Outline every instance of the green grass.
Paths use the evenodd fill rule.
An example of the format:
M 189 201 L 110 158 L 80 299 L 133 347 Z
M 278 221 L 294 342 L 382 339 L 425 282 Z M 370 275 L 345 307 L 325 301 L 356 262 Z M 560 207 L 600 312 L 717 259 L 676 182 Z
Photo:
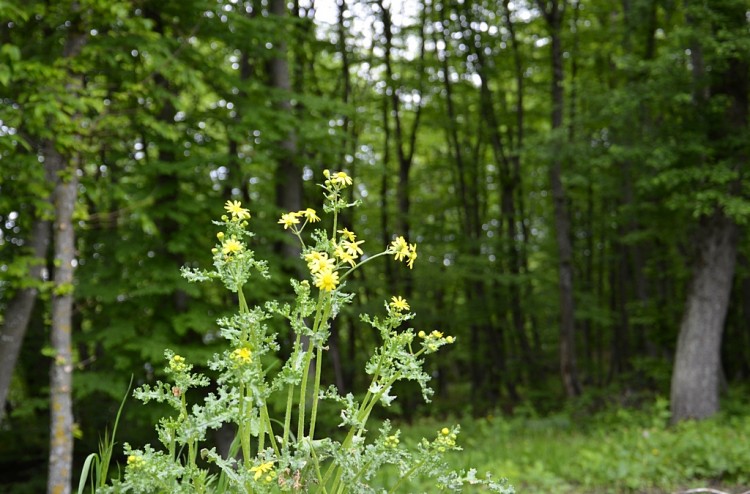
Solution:
M 520 493 L 666 493 L 692 488 L 712 486 L 736 493 L 750 488 L 750 407 L 738 407 L 739 413 L 724 413 L 713 419 L 701 422 L 687 422 L 675 427 L 668 427 L 667 401 L 658 398 L 654 404 L 639 411 L 618 409 L 575 420 L 568 413 L 542 417 L 528 417 L 506 418 L 489 416 L 484 418 L 440 421 L 428 419 L 403 429 L 403 441 L 414 442 L 423 436 L 430 437 L 442 426 L 458 422 L 463 424 L 459 442 L 465 450 L 448 457 L 452 467 L 462 469 L 475 468 L 482 474 L 489 472 L 498 477 L 507 477 Z M 415 482 L 406 492 L 433 492 L 430 486 Z M 391 472 L 391 479 L 383 478 L 385 484 L 392 480 L 397 472 Z

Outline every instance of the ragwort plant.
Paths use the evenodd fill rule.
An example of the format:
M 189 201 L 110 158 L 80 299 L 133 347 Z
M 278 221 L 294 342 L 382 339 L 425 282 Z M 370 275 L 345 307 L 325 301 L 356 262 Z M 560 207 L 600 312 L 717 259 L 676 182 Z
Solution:
M 207 364 L 217 374 L 216 391 L 207 395 L 201 404 L 190 404 L 189 395 L 210 383 L 206 376 L 193 372 L 193 365 L 170 350 L 165 351 L 167 381 L 138 387 L 133 394 L 143 402 L 156 401 L 171 405 L 175 414 L 162 418 L 156 427 L 163 450 L 147 445 L 137 450 L 125 442 L 127 461 L 122 477 L 95 491 L 103 493 L 211 493 L 220 492 L 243 493 L 292 492 L 341 493 L 404 492 L 411 477 L 432 477 L 436 489 L 460 491 L 467 485 L 478 485 L 495 492 L 513 493 L 506 481 L 477 477 L 476 471 L 450 471 L 443 459 L 447 453 L 461 449 L 456 442 L 459 426 L 441 428 L 432 439 L 423 439 L 414 452 L 399 443 L 400 432 L 384 421 L 377 434 L 367 435 L 367 423 L 375 406 L 389 407 L 396 397 L 390 391 L 399 380 L 416 380 L 426 401 L 431 397 L 430 377 L 423 369 L 423 357 L 456 340 L 439 332 L 402 329 L 414 316 L 405 298 L 395 295 L 385 305 L 383 315 L 360 317 L 377 331 L 382 340 L 365 366 L 371 382 L 361 402 L 350 393 L 342 397 L 334 386 L 321 387 L 322 358 L 330 333 L 330 325 L 344 304 L 351 303 L 352 296 L 344 291 L 346 279 L 359 267 L 379 257 L 391 255 L 411 268 L 417 258 L 417 247 L 399 236 L 380 253 L 366 257 L 356 234 L 338 225 L 340 212 L 357 204 L 345 202 L 341 191 L 353 183 L 347 173 L 325 171 L 323 212 L 333 216 L 332 231 L 317 229 L 305 238 L 305 227 L 321 220 L 314 209 L 285 213 L 278 222 L 301 242 L 301 254 L 309 270 L 310 279 L 290 281 L 297 298 L 292 305 L 270 301 L 261 306 L 249 307 L 242 288 L 254 276 L 267 277 L 267 267 L 248 246 L 250 213 L 238 201 L 226 201 L 226 214 L 213 223 L 221 227 L 213 253 L 213 270 L 182 269 L 183 276 L 192 282 L 219 280 L 238 297 L 238 313 L 216 321 L 228 346 Z M 273 373 L 262 366 L 262 356 L 280 350 L 274 333 L 270 332 L 265 321 L 279 316 L 287 320 L 295 336 L 292 353 L 280 371 Z M 316 435 L 319 408 L 324 401 L 340 409 L 343 442 Z M 215 449 L 204 446 L 208 429 L 215 429 L 232 423 L 237 431 L 231 454 L 223 458 Z M 399 480 L 388 489 L 377 489 L 370 485 L 378 470 L 388 465 L 399 470 Z M 273 421 L 269 412 L 269 399 L 278 393 L 286 403 L 284 417 Z

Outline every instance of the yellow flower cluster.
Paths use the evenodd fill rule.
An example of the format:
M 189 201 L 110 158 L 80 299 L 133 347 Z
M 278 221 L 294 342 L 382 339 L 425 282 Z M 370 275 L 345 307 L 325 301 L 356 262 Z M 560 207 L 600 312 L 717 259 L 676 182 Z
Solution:
M 453 433 L 447 427 L 443 427 L 438 433 L 437 437 L 434 442 L 434 444 L 437 450 L 442 453 L 450 449 L 456 449 L 456 441 L 457 435 Z
M 273 469 L 273 461 L 269 461 L 256 466 L 250 468 L 250 472 L 254 472 L 254 480 L 257 481 L 265 475 L 263 480 L 267 483 L 272 482 L 276 477 L 276 473 Z
M 384 445 L 388 448 L 396 448 L 398 445 L 400 441 L 397 435 L 391 435 L 385 438 Z
M 339 284 L 339 274 L 335 271 L 336 265 L 335 259 L 331 259 L 325 252 L 313 251 L 303 256 L 313 277 L 313 283 L 319 288 L 326 291 L 331 291 Z
M 142 456 L 136 455 L 132 455 L 132 454 L 128 456 L 127 461 L 127 465 L 131 467 L 132 468 L 139 468 L 145 465 L 145 460 Z
M 169 366 L 172 371 L 178 372 L 182 372 L 187 370 L 187 365 L 183 356 L 178 355 L 174 355 L 169 362 Z
M 364 253 L 360 246 L 365 241 L 356 241 L 356 234 L 350 231 L 346 228 L 341 229 L 337 231 L 342 235 L 340 241 L 335 248 L 334 254 L 340 261 L 348 264 L 353 268 L 356 264 L 356 260 Z
M 241 220 L 250 219 L 251 215 L 247 209 L 241 207 L 240 201 L 230 201 L 228 200 L 224 207 L 231 215 L 233 221 L 237 221 Z
M 324 176 L 326 177 L 325 186 L 328 187 L 332 187 L 338 189 L 342 189 L 349 185 L 352 185 L 352 178 L 344 172 L 338 172 L 332 173 L 328 170 L 324 170 Z
M 249 348 L 244 347 L 242 348 L 238 348 L 234 350 L 231 354 L 231 358 L 239 364 L 247 364 L 252 362 L 252 354 Z
M 435 351 L 443 344 L 451 344 L 455 342 L 455 338 L 452 336 L 444 336 L 442 332 L 435 330 L 428 334 L 424 331 L 419 331 L 417 336 L 425 341 L 424 343 L 426 348 L 431 352 Z
M 416 244 L 408 244 L 403 236 L 399 236 L 393 241 L 391 243 L 388 250 L 388 253 L 394 255 L 395 260 L 400 261 L 405 260 L 409 268 L 412 269 L 418 253 L 416 252 L 417 246 Z
M 320 219 L 315 210 L 311 208 L 307 208 L 307 209 L 294 212 L 284 213 L 278 223 L 284 225 L 284 229 L 288 229 L 300 223 L 300 218 L 304 218 L 306 222 L 318 222 Z

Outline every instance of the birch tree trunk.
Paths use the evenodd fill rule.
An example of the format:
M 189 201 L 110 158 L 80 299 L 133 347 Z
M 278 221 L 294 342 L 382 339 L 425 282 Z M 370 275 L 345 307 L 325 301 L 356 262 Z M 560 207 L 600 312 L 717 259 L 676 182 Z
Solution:
M 54 284 L 52 300 L 52 312 L 51 343 L 55 353 L 50 373 L 50 446 L 47 494 L 66 494 L 71 493 L 73 445 L 72 374 L 73 368 L 72 345 L 73 271 L 75 236 L 72 218 L 77 196 L 78 178 L 76 166 L 63 167 L 64 157 L 54 148 L 54 144 L 48 141 L 44 146 L 45 164 L 53 170 L 62 169 L 60 180 L 55 187 L 54 199 L 55 203 L 54 240 Z
M 79 158 L 77 150 L 67 150 L 65 155 L 58 150 L 55 141 L 45 138 L 41 144 L 41 151 L 45 159 L 45 165 L 48 175 L 56 177 L 54 192 L 55 219 L 53 224 L 54 264 L 50 341 L 55 356 L 50 368 L 50 444 L 47 486 L 47 494 L 70 494 L 72 487 L 73 447 L 73 422 L 72 389 L 73 355 L 72 348 L 73 278 L 75 251 L 75 234 L 73 222 L 73 213 L 77 201 Z M 77 56 L 87 41 L 88 31 L 85 26 L 73 25 L 63 50 L 63 59 L 70 60 Z M 68 81 L 65 87 L 66 97 L 77 98 L 83 90 L 84 77 L 68 68 Z M 67 121 L 60 122 L 58 132 L 68 132 L 76 143 L 80 144 L 80 114 L 76 113 Z M 77 13 L 80 6 L 75 2 L 73 10 Z

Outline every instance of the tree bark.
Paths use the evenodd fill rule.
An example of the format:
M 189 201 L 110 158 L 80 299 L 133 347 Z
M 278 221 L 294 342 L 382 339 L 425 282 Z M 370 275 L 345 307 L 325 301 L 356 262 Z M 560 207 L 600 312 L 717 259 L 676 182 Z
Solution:
M 49 466 L 47 490 L 48 494 L 68 494 L 71 490 L 73 450 L 72 374 L 73 370 L 72 341 L 73 276 L 75 234 L 72 218 L 77 196 L 78 178 L 76 167 L 68 166 L 55 188 L 54 255 L 55 264 L 52 303 L 51 343 L 55 353 L 50 372 L 50 409 L 51 413 Z M 45 149 L 46 166 L 54 168 L 63 163 L 63 158 L 51 142 L 46 142 Z
M 729 215 L 717 206 L 713 216 L 703 217 L 698 232 L 698 263 L 695 268 L 680 328 L 671 385 L 671 419 L 673 423 L 686 419 L 701 419 L 711 416 L 719 410 L 719 392 L 722 375 L 720 351 L 724 324 L 728 307 L 737 256 L 739 228 Z M 740 177 L 748 162 L 748 152 L 745 138 L 748 128 L 748 99 L 750 59 L 743 53 L 727 50 L 724 70 L 707 71 L 706 67 L 715 64 L 714 60 L 705 61 L 701 44 L 707 33 L 700 28 L 695 18 L 687 17 L 687 23 L 696 29 L 691 45 L 691 57 L 694 87 L 693 98 L 696 113 L 702 114 L 716 101 L 726 100 L 723 113 L 707 121 L 705 128 L 707 140 L 715 148 L 713 159 L 729 162 Z M 741 3 L 725 5 L 726 9 L 713 8 L 710 36 L 718 29 L 733 29 L 742 33 L 746 28 L 742 15 L 745 10 Z M 731 182 L 725 193 L 730 196 L 739 196 L 741 192 L 740 178 Z M 716 165 L 710 158 L 704 158 L 703 167 Z
M 719 217 L 714 225 L 702 227 L 701 232 L 704 236 L 700 245 L 700 258 L 695 270 L 680 328 L 671 385 L 671 407 L 673 423 L 686 419 L 701 419 L 709 417 L 719 410 L 720 352 L 723 328 L 730 296 L 737 254 L 738 233 L 736 225 L 727 218 Z

